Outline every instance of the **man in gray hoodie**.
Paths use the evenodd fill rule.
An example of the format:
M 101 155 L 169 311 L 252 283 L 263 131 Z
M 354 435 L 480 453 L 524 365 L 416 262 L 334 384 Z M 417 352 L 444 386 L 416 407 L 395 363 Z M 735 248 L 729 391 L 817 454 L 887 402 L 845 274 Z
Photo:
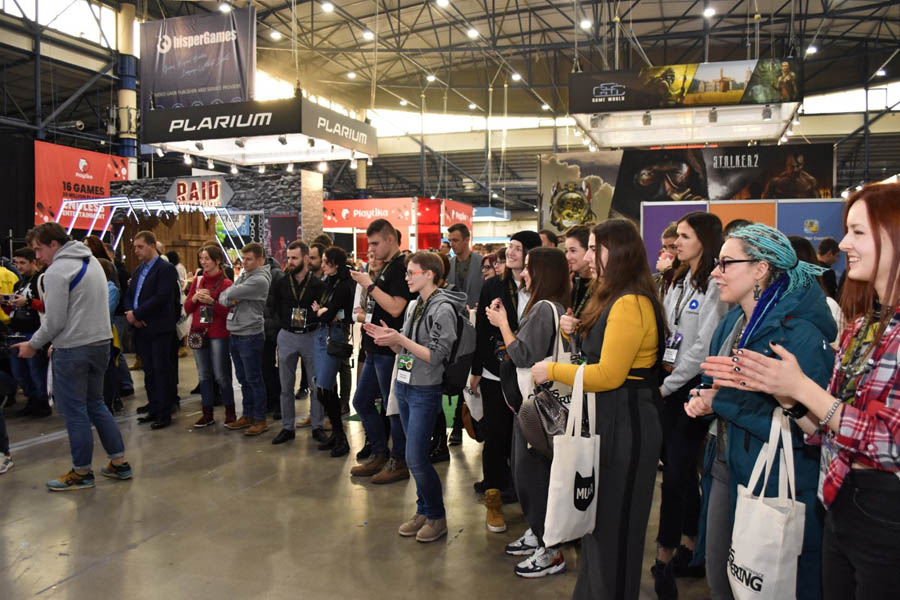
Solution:
M 100 471 L 105 476 L 117 479 L 131 479 L 131 468 L 125 460 L 123 439 L 114 420 L 103 400 L 103 382 L 108 363 L 112 334 L 108 309 L 108 289 L 103 269 L 85 244 L 71 240 L 59 223 L 52 222 L 39 225 L 29 232 L 27 239 L 41 262 L 49 266 L 43 277 L 44 316 L 40 327 L 28 341 L 15 346 L 19 357 L 28 359 L 48 343 L 52 344 L 53 393 L 59 410 L 65 419 L 74 469 L 59 478 L 46 482 L 52 492 L 95 487 L 92 469 L 93 437 L 91 425 L 95 427 L 111 462 Z
M 266 415 L 266 392 L 262 377 L 262 358 L 264 347 L 264 331 L 265 327 L 264 312 L 271 280 L 270 266 L 266 264 L 265 252 L 263 246 L 254 242 L 242 247 L 242 257 L 243 271 L 235 283 L 220 294 L 218 303 L 231 308 L 225 325 L 230 333 L 230 348 L 237 378 L 242 388 L 242 417 L 225 427 L 234 430 L 248 428 L 244 435 L 255 436 L 268 430 Z

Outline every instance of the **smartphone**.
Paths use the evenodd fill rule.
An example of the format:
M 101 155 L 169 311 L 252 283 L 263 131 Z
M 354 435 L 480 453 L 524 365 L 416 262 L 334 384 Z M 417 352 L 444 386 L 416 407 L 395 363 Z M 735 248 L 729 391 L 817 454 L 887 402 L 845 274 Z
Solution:
M 3 294 L 1 295 L 0 296 L 0 303 L 4 304 L 8 304 L 15 298 L 15 294 Z

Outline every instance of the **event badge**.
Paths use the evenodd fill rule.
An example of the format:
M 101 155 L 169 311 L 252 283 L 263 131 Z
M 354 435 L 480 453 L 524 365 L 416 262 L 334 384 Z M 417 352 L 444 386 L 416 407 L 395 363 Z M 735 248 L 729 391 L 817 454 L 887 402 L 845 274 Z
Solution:
M 674 365 L 681 344 L 683 340 L 683 335 L 679 332 L 668 338 L 666 341 L 663 359 L 663 363 L 670 366 Z
M 831 463 L 837 455 L 838 451 L 834 443 L 832 434 L 823 433 L 821 436 L 821 448 L 817 494 L 820 501 L 824 504 L 823 486 L 826 475 Z
M 199 320 L 201 324 L 208 324 L 212 323 L 213 317 L 213 308 L 208 305 L 200 307 L 200 318 Z
M 233 321 L 235 317 L 235 312 L 232 307 L 232 310 L 229 311 L 227 318 L 228 321 Z
M 408 385 L 411 379 L 411 371 L 414 361 L 414 357 L 409 354 L 400 354 L 398 357 L 398 363 L 397 380 Z
M 291 327 L 297 329 L 303 329 L 306 325 L 307 309 L 296 307 L 292 309 L 291 316 Z
M 367 301 L 366 314 L 365 319 L 365 323 L 371 323 L 373 318 L 373 314 L 375 305 L 374 299 L 370 297 Z

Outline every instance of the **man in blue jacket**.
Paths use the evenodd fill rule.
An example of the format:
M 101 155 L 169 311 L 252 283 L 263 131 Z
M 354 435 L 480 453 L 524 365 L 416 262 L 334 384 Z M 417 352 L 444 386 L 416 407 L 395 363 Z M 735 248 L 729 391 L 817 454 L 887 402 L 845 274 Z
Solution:
M 176 324 L 180 314 L 180 299 L 178 277 L 175 267 L 161 259 L 157 249 L 155 235 L 149 231 L 141 231 L 135 237 L 133 243 L 134 252 L 142 263 L 134 272 L 125 297 L 125 315 L 128 322 L 135 327 L 135 346 L 143 366 L 148 399 L 147 414 L 137 419 L 139 423 L 150 423 L 153 430 L 165 428 L 171 424 L 172 403 L 176 396 L 175 366 L 170 355 L 175 344 Z

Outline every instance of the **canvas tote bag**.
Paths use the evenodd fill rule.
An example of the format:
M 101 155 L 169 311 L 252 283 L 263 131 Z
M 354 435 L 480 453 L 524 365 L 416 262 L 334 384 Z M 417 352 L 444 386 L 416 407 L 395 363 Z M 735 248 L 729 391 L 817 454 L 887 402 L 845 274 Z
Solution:
M 583 394 L 583 381 L 584 365 L 581 365 L 576 373 L 565 433 L 553 437 L 553 453 L 543 539 L 547 547 L 563 542 L 580 538 L 594 530 L 596 520 L 597 498 L 597 478 L 600 444 L 600 436 L 596 434 L 596 415 L 595 394 Z M 588 405 L 588 437 L 583 436 L 582 429 L 584 403 Z
M 731 547 L 728 562 L 728 576 L 735 600 L 780 600 L 796 597 L 797 563 L 802 547 L 805 518 L 805 505 L 796 499 L 796 493 L 792 438 L 788 421 L 781 408 L 777 406 L 773 413 L 769 440 L 761 449 L 747 486 L 739 485 Z M 783 450 L 780 454 L 778 496 L 771 498 L 765 497 L 765 487 L 775 460 L 780 438 Z M 760 497 L 752 494 L 761 478 L 763 486 Z

